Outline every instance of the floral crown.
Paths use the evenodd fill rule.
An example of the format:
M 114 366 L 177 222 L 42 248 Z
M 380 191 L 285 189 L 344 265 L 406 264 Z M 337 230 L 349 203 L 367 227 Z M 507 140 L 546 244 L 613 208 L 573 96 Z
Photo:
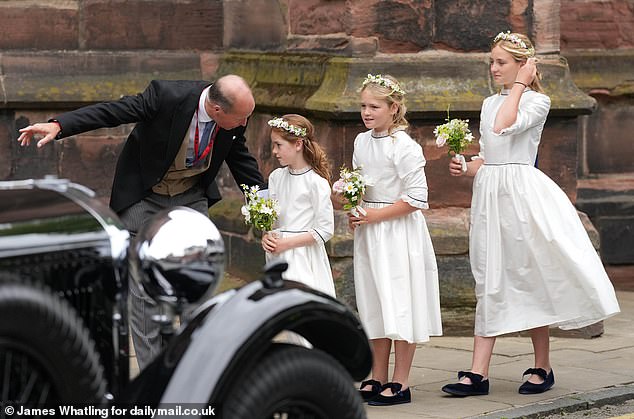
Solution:
M 530 56 L 534 55 L 534 49 L 528 47 L 526 43 L 516 35 L 510 33 L 510 31 L 505 32 L 501 32 L 496 35 L 493 41 L 495 43 L 499 41 L 499 40 L 503 40 L 511 43 L 519 48 L 527 49 Z
M 363 86 L 364 86 L 370 83 L 378 84 L 379 85 L 390 89 L 394 92 L 404 95 L 405 93 L 398 84 L 391 80 L 383 77 L 381 74 L 376 75 L 368 74 L 366 78 L 365 78 L 363 82 Z
M 284 130 L 296 136 L 301 137 L 306 137 L 307 133 L 306 128 L 296 126 L 288 123 L 287 121 L 280 117 L 278 117 L 268 121 L 268 125 L 272 127 Z

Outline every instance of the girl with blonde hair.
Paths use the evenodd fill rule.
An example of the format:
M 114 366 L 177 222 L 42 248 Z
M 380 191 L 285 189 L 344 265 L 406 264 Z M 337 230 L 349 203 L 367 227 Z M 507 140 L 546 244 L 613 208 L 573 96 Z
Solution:
M 423 213 L 420 209 L 427 209 L 427 186 L 424 168 L 426 163 L 421 146 L 407 134 L 406 107 L 404 101 L 405 93 L 396 79 L 388 75 L 367 75 L 361 90 L 361 117 L 368 131 L 359 134 L 354 141 L 353 168 L 360 169 L 368 181 L 358 216 L 350 215 L 349 224 L 354 230 L 354 276 L 356 299 L 359 315 L 371 341 L 374 354 L 371 379 L 361 383 L 360 394 L 371 405 L 384 406 L 410 402 L 409 374 L 417 343 L 427 342 L 430 337 L 442 334 L 437 268 L 434 251 Z M 392 345 L 394 346 L 395 360 L 392 378 L 388 378 L 388 364 Z
M 559 186 L 534 166 L 542 133 L 550 107 L 550 98 L 541 92 L 534 46 L 524 34 L 502 32 L 493 39 L 490 61 L 490 71 L 494 81 L 502 88 L 500 92 L 485 99 L 482 108 L 480 120 L 480 153 L 468 163 L 464 172 L 462 164 L 455 157 L 448 166 L 452 176 L 474 176 L 470 236 L 470 260 L 475 283 L 476 305 L 473 358 L 470 370 L 458 372 L 459 382 L 446 385 L 441 390 L 455 396 L 487 395 L 489 391 L 489 367 L 496 336 L 529 329 L 534 351 L 534 365 L 523 372 L 528 378 L 519 388 L 520 394 L 536 394 L 549 390 L 555 383 L 549 355 L 549 326 L 554 325 L 564 329 L 580 328 L 604 319 L 619 312 L 619 306 L 611 283 L 574 207 Z

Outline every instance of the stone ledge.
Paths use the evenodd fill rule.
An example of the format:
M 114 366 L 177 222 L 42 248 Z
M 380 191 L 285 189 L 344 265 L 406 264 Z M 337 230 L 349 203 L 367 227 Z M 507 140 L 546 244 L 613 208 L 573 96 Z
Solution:
M 33 108 L 76 107 L 91 103 L 116 99 L 123 95 L 132 95 L 143 91 L 151 79 L 201 79 L 201 55 L 197 53 L 183 52 L 158 52 L 154 51 L 122 52 L 39 51 L 35 52 L 20 51 L 0 52 L 0 77 L 3 87 L 0 98 L 0 107 L 15 109 L 20 108 Z
M 457 53 L 433 51 L 414 54 L 377 55 L 370 57 L 335 57 L 323 54 L 305 53 L 274 53 L 226 52 L 219 55 L 217 75 L 232 73 L 240 74 L 252 84 L 258 109 L 280 111 L 302 109 L 328 118 L 349 120 L 358 118 L 358 91 L 361 80 L 370 72 L 391 73 L 401 81 L 407 93 L 410 119 L 443 118 L 450 103 L 455 115 L 479 116 L 482 99 L 496 92 L 488 75 L 488 53 Z M 151 79 L 198 79 L 202 77 L 200 52 L 145 51 L 51 51 L 13 51 L 0 53 L 0 72 L 5 90 L 0 101 L 0 106 L 15 108 L 62 104 L 74 106 L 117 98 L 124 94 L 136 94 L 144 88 Z M 596 101 L 579 90 L 572 81 L 566 61 L 557 55 L 540 56 L 546 88 L 552 100 L 551 115 L 573 116 L 590 113 L 596 107 Z
M 597 94 L 604 93 L 612 96 L 629 95 L 634 95 L 634 80 L 632 76 L 632 68 L 634 68 L 634 49 L 626 49 L 606 50 L 578 50 L 567 52 L 565 56 L 572 73 L 572 79 L 578 87 L 587 93 Z
M 432 51 L 413 54 L 378 55 L 371 57 L 336 57 L 314 54 L 265 53 L 231 52 L 223 54 L 218 72 L 222 74 L 233 73 L 241 74 L 255 86 L 256 101 L 260 107 L 281 112 L 295 109 L 299 106 L 308 112 L 332 119 L 348 120 L 358 118 L 358 91 L 362 80 L 369 73 L 390 73 L 399 79 L 407 92 L 408 114 L 411 119 L 419 119 L 444 117 L 449 103 L 456 115 L 479 116 L 482 100 L 496 91 L 488 74 L 488 53 L 459 53 Z M 558 55 L 539 56 L 544 76 L 544 85 L 552 101 L 551 114 L 559 116 L 574 116 L 591 113 L 596 108 L 596 101 L 579 90 L 572 81 L 566 60 Z M 274 74 L 276 83 L 268 82 Z M 289 94 L 279 95 L 287 89 Z

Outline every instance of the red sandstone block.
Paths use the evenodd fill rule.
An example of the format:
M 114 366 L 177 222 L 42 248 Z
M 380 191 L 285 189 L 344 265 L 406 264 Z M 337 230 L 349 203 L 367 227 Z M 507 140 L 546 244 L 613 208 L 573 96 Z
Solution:
M 198 50 L 221 49 L 223 39 L 223 15 L 222 0 L 194 0 L 187 2 L 145 1 L 137 0 L 115 1 L 84 1 L 82 25 L 85 29 L 82 41 L 86 49 L 173 49 Z
M 562 50 L 571 49 L 589 49 L 598 48 L 602 49 L 625 48 L 634 48 L 634 4 L 627 0 L 562 0 L 560 12 L 561 20 L 560 28 Z
M 347 17 L 346 4 L 345 0 L 289 0 L 289 14 L 290 30 L 291 34 L 300 35 L 319 35 L 326 34 L 343 33 L 347 32 L 349 26 L 346 22 Z
M 0 49 L 76 49 L 78 45 L 78 23 L 77 19 L 78 13 L 75 8 L 69 8 L 47 7 L 45 1 L 43 6 L 17 6 L 0 8 L 0 28 L 2 28 L 2 36 L 0 36 Z
M 428 48 L 433 41 L 432 37 L 433 17 L 432 2 L 417 0 L 407 0 L 388 2 L 377 0 L 370 0 L 362 2 L 352 2 L 349 11 L 350 16 L 348 33 L 357 37 L 363 37 L 376 36 L 379 40 L 379 51 L 387 53 L 396 53 L 417 52 Z

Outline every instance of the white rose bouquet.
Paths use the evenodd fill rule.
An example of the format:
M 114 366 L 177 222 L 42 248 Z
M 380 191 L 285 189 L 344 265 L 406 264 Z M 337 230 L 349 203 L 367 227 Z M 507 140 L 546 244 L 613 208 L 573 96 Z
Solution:
M 249 186 L 242 184 L 241 186 L 244 191 L 245 197 L 245 204 L 241 209 L 242 214 L 244 215 L 246 224 L 265 232 L 272 231 L 274 222 L 277 220 L 279 213 L 279 205 L 277 201 L 269 198 L 265 198 L 259 194 L 260 190 L 258 186 Z

